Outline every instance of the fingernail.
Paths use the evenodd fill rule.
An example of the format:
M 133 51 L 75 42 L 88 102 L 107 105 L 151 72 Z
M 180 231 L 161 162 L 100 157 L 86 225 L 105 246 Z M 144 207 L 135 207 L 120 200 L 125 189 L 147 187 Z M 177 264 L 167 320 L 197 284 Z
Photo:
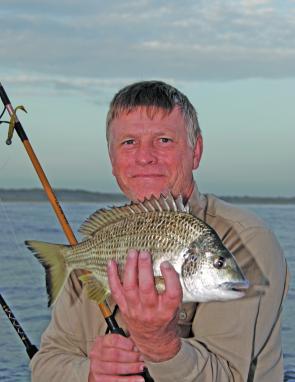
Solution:
M 144 361 L 144 357 L 145 356 L 141 355 L 140 354 L 139 361 Z
M 150 255 L 148 252 L 140 252 L 139 257 L 141 260 L 145 260 L 149 259 Z
M 132 249 L 128 251 L 128 258 L 133 259 L 137 256 L 137 251 L 133 249 Z
M 144 363 L 143 365 L 140 366 L 140 371 L 143 372 L 145 367 Z
M 109 260 L 107 265 L 108 265 L 109 268 L 111 268 L 114 263 L 114 261 L 113 260 Z

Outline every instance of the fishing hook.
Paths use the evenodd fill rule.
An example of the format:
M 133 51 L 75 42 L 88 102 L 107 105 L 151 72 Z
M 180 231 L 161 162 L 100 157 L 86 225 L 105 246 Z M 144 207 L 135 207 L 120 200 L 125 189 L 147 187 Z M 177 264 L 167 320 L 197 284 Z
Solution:
M 20 109 L 27 113 L 27 112 L 24 106 L 22 105 L 20 105 L 16 107 L 11 115 L 9 123 L 8 136 L 6 142 L 7 145 L 10 145 L 12 142 L 12 138 L 15 126 L 15 125 L 17 121 L 16 111 Z
M 6 140 L 6 144 L 11 146 L 13 134 L 15 127 L 15 125 L 18 120 L 17 121 L 16 111 L 20 109 L 27 113 L 27 112 L 24 106 L 22 105 L 18 105 L 13 111 L 10 117 L 10 121 L 1 121 L 1 119 L 3 116 L 6 110 L 6 108 L 5 106 L 0 116 L 0 124 L 3 123 L 9 124 L 8 135 Z

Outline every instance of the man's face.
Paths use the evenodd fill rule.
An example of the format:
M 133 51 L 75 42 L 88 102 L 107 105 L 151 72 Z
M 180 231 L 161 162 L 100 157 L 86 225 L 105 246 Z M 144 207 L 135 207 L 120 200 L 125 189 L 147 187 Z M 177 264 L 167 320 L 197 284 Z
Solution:
M 175 107 L 170 114 L 164 115 L 161 109 L 151 119 L 147 114 L 145 107 L 140 107 L 129 113 L 123 113 L 117 118 L 113 120 L 110 126 L 110 147 L 109 151 L 112 164 L 112 171 L 121 189 L 130 200 L 142 200 L 154 196 L 159 197 L 161 193 L 165 195 L 170 191 L 175 197 L 181 194 L 184 198 L 188 198 L 193 188 L 192 170 L 198 167 L 202 152 L 202 140 L 200 136 L 194 149 L 188 143 L 187 131 L 184 120 L 179 109 Z

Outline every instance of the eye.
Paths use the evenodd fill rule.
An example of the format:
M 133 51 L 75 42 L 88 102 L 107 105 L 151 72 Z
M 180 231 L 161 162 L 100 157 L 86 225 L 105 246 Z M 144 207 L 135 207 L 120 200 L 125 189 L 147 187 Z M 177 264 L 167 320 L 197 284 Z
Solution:
M 134 144 L 135 140 L 133 139 L 128 139 L 124 141 L 123 140 L 122 145 L 130 145 Z
M 224 257 L 220 256 L 216 258 L 215 258 L 213 262 L 214 267 L 218 269 L 220 269 L 224 267 L 226 261 Z
M 160 140 L 161 143 L 165 143 L 172 142 L 172 139 L 167 137 L 161 137 Z

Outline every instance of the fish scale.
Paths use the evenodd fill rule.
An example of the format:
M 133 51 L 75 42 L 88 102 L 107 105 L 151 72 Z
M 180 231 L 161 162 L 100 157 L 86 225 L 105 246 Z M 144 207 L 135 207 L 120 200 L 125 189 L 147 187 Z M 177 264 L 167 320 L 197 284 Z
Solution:
M 49 304 L 53 303 L 58 297 L 71 271 L 77 269 L 84 269 L 93 273 L 80 276 L 89 297 L 99 303 L 110 293 L 107 276 L 107 264 L 111 259 L 116 260 L 121 276 L 129 249 L 146 250 L 152 254 L 155 283 L 159 291 L 163 290 L 164 284 L 159 265 L 164 261 L 168 261 L 172 264 L 179 275 L 185 301 L 209 301 L 213 299 L 221 300 L 241 297 L 242 293 L 238 288 L 246 288 L 248 283 L 238 266 L 233 256 L 224 246 L 215 231 L 205 223 L 188 212 L 188 208 L 184 206 L 181 198 L 174 199 L 172 195 L 168 195 L 165 199 L 162 195 L 159 199 L 152 198 L 141 203 L 132 203 L 124 206 L 96 211 L 83 223 L 79 231 L 84 237 L 83 241 L 73 246 L 68 246 L 31 241 L 26 242 L 28 247 L 45 267 L 47 274 L 47 290 L 49 297 Z
M 187 234 L 180 235 L 170 228 L 175 228 L 174 216 L 170 213 L 166 212 L 161 214 L 151 213 L 147 220 L 144 216 L 134 216 L 134 221 L 130 223 L 127 219 L 121 222 L 112 224 L 115 227 L 109 226 L 104 229 L 95 233 L 90 241 L 83 242 L 77 245 L 73 251 L 72 255 L 67 256 L 66 261 L 71 268 L 74 265 L 78 267 L 84 265 L 89 260 L 93 260 L 96 266 L 97 271 L 105 274 L 105 260 L 115 257 L 118 262 L 124 263 L 126 258 L 126 253 L 129 248 L 144 249 L 148 249 L 152 251 L 160 251 L 164 252 L 171 250 L 177 246 L 186 245 L 189 236 L 185 223 L 183 231 Z M 190 214 L 181 216 L 181 220 L 190 218 Z M 179 225 L 181 223 L 178 215 L 176 216 Z M 84 255 L 78 258 L 77 254 Z M 145 232 L 152 232 L 147 234 Z

